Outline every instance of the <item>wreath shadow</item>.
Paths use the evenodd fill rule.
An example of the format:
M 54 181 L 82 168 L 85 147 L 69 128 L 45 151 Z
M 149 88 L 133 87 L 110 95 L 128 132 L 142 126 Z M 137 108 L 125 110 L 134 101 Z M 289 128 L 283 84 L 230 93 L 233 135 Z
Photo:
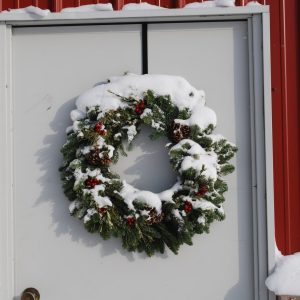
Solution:
M 43 175 L 37 181 L 41 188 L 41 192 L 34 205 L 37 206 L 49 201 L 52 207 L 51 216 L 54 230 L 57 237 L 66 236 L 70 236 L 73 243 L 83 244 L 87 247 L 98 248 L 101 257 L 106 257 L 115 254 L 119 254 L 125 257 L 130 261 L 137 259 L 145 259 L 149 257 L 143 253 L 131 253 L 123 249 L 121 239 L 113 238 L 104 241 L 100 235 L 90 233 L 85 229 L 82 221 L 69 215 L 69 211 L 68 207 L 70 202 L 64 195 L 60 178 L 59 168 L 62 163 L 62 157 L 60 150 L 66 139 L 65 129 L 72 124 L 69 115 L 70 111 L 75 108 L 75 102 L 76 96 L 63 104 L 58 108 L 53 119 L 49 125 L 53 134 L 46 135 L 42 142 L 44 146 L 35 153 L 37 163 Z M 163 254 L 155 254 L 157 257 L 164 258 L 168 257 L 167 251 Z
M 156 131 L 148 125 L 141 125 L 141 132 L 137 135 L 133 141 L 133 145 L 131 150 L 127 151 L 127 157 L 120 157 L 118 163 L 112 166 L 112 170 L 120 174 L 121 178 L 129 178 L 128 183 L 141 190 L 148 190 L 155 193 L 158 193 L 172 187 L 177 181 L 177 175 L 173 170 L 169 161 L 168 151 L 165 146 L 166 144 L 170 142 L 167 137 L 163 137 L 153 140 L 149 136 Z

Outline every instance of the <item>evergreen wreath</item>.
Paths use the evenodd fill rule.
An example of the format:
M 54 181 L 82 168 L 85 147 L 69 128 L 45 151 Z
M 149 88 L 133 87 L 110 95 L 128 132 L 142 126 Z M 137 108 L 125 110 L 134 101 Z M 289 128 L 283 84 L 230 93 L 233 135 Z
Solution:
M 125 249 L 132 251 L 145 251 L 150 257 L 157 251 L 164 253 L 166 246 L 177 254 L 180 245 L 185 244 L 192 245 L 192 238 L 194 234 L 208 233 L 210 224 L 215 220 L 224 220 L 224 212 L 222 205 L 228 187 L 222 177 L 234 171 L 234 166 L 228 162 L 237 150 L 236 146 L 229 142 L 223 137 L 212 133 L 216 125 L 216 119 L 213 111 L 204 105 L 204 94 L 190 86 L 183 78 L 163 75 L 145 75 L 141 76 L 129 74 L 110 81 L 106 84 L 94 88 L 105 92 L 107 97 L 111 97 L 109 106 L 104 98 L 82 106 L 86 111 L 76 109 L 71 114 L 74 124 L 67 132 L 67 141 L 61 151 L 64 157 L 64 163 L 60 169 L 65 195 L 72 201 L 69 208 L 72 215 L 82 219 L 87 230 L 92 233 L 98 233 L 105 239 L 115 236 L 121 238 Z M 139 132 L 143 123 L 156 129 L 151 138 L 167 137 L 170 141 L 167 145 L 171 164 L 178 175 L 178 180 L 172 188 L 159 194 L 139 190 L 124 181 L 110 169 L 110 165 L 117 162 L 120 154 L 126 155 L 124 144 L 126 138 L 130 144 Z M 176 96 L 186 94 L 187 101 L 194 101 L 195 107 L 179 105 Z M 163 94 L 160 87 L 161 82 L 170 83 L 164 85 L 171 90 L 169 94 Z M 118 93 L 111 88 L 121 89 L 125 86 L 131 89 L 130 93 Z M 148 81 L 150 88 L 143 90 Z M 83 98 L 93 97 L 88 93 Z M 80 97 L 76 106 L 80 106 Z

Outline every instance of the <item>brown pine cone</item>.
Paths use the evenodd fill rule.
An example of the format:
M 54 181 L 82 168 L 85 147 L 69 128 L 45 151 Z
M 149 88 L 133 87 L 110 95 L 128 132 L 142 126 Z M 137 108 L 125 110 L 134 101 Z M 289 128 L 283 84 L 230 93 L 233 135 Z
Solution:
M 112 161 L 109 157 L 107 153 L 106 153 L 101 157 L 100 161 L 102 165 L 109 165 Z
M 172 121 L 171 128 L 172 132 L 173 131 L 180 129 L 180 124 L 175 122 L 176 121 Z
M 100 151 L 100 149 L 93 149 L 95 150 L 91 150 L 86 157 L 87 160 L 89 164 L 96 166 L 100 164 L 101 164 Z
M 189 126 L 187 125 L 182 125 L 180 128 L 180 129 L 182 133 L 183 138 L 185 138 L 189 137 L 191 130 Z
M 148 224 L 151 225 L 159 223 L 163 220 L 164 215 L 163 213 L 159 214 L 157 213 L 155 209 L 151 209 L 149 213 L 149 219 L 147 221 Z
M 185 138 L 189 137 L 191 131 L 189 126 L 187 125 L 183 125 L 179 123 L 177 123 L 173 121 L 171 125 L 171 140 L 176 143 L 177 143 L 181 140 Z
M 178 130 L 174 131 L 171 135 L 171 140 L 176 143 L 177 143 L 183 139 L 183 137 L 182 133 Z

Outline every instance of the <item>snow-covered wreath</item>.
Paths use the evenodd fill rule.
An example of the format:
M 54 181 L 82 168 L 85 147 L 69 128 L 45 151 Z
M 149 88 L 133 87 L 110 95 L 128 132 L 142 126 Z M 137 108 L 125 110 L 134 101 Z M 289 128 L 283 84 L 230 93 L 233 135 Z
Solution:
M 191 245 L 193 234 L 207 232 L 211 222 L 224 219 L 222 204 L 227 186 L 223 179 L 224 175 L 233 172 L 234 168 L 229 162 L 238 149 L 221 135 L 211 134 L 216 125 L 216 116 L 213 110 L 205 106 L 205 97 L 204 92 L 196 89 L 181 77 L 162 75 L 141 75 L 127 74 L 123 76 L 110 78 L 107 83 L 96 86 L 79 96 L 76 102 L 77 108 L 71 112 L 72 126 L 67 129 L 67 141 L 62 150 L 64 162 L 60 170 L 65 194 L 71 200 L 70 213 L 83 221 L 88 232 L 98 233 L 105 239 L 115 236 L 122 239 L 124 248 L 130 251 L 145 251 L 150 257 L 157 251 L 163 253 L 166 246 L 176 253 L 182 243 Z M 173 187 L 160 193 L 140 190 L 127 183 L 110 169 L 110 165 L 117 161 L 120 153 L 126 155 L 124 148 L 124 139 L 132 142 L 144 123 L 155 129 L 152 139 L 165 135 L 171 141 L 166 146 L 169 150 L 170 163 L 179 176 Z

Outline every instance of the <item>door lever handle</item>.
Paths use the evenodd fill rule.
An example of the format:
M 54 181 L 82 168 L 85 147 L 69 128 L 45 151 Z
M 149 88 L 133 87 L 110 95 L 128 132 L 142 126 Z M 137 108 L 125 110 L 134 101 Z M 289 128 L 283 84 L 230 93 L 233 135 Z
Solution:
M 37 289 L 33 288 L 28 288 L 23 291 L 21 296 L 21 300 L 40 300 L 40 295 Z

